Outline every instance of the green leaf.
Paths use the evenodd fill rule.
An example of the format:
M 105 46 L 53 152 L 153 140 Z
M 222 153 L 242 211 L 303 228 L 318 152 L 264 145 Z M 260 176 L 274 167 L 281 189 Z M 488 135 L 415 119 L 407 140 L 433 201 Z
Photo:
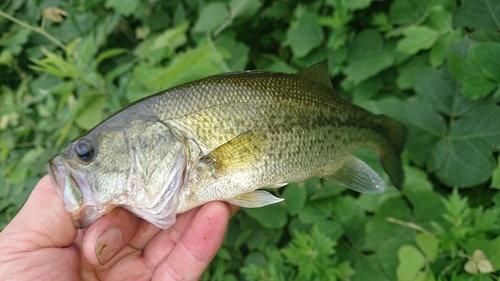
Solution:
M 233 19 L 239 17 L 245 18 L 249 18 L 253 16 L 258 10 L 262 5 L 262 3 L 258 0 L 231 0 L 230 5 L 230 12 L 231 16 Z
M 493 158 L 491 149 L 493 145 L 500 143 L 500 124 L 490 121 L 500 117 L 500 107 L 492 105 L 478 108 L 455 122 L 451 128 L 449 136 L 439 141 L 434 151 L 429 160 L 429 171 L 436 171 L 439 178 L 450 185 L 462 187 L 469 186 L 483 182 L 489 178 L 496 166 L 495 159 Z
M 434 68 L 440 67 L 443 64 L 448 53 L 449 47 L 460 40 L 464 36 L 459 32 L 450 32 L 445 35 L 440 37 L 436 42 L 432 48 L 429 54 L 429 61 L 430 65 Z
M 425 26 L 411 26 L 402 31 L 405 37 L 397 43 L 397 51 L 410 55 L 414 55 L 421 50 L 425 50 L 431 48 L 435 44 L 439 37 L 439 33 L 435 30 L 429 27 Z
M 86 130 L 88 130 L 92 128 L 103 120 L 103 112 L 102 112 L 106 105 L 107 98 L 104 96 L 98 96 L 91 99 L 83 105 L 81 110 L 77 114 L 75 121 L 77 125 Z
M 470 48 L 470 56 L 480 68 L 485 76 L 499 83 L 500 83 L 500 44 L 496 43 L 489 42 L 487 43 L 479 43 L 473 44 Z
M 105 8 L 112 8 L 122 15 L 127 16 L 131 14 L 136 10 L 139 5 L 140 2 L 137 0 L 106 0 Z
M 428 68 L 423 70 L 422 70 L 417 79 L 415 85 L 415 91 L 427 102 L 434 107 L 436 111 L 443 113 L 449 116 L 456 116 L 461 115 L 469 111 L 481 102 L 472 102 L 462 95 L 458 84 L 454 81 L 449 72 L 446 68 L 443 68 L 435 70 Z
M 351 63 L 345 68 L 344 72 L 346 76 L 347 80 L 351 81 L 355 84 L 358 84 L 363 81 L 377 74 L 393 65 L 394 61 L 393 57 L 389 54 L 384 54 L 365 59 L 362 59 Z
M 456 24 L 460 27 L 467 27 L 473 29 L 491 29 L 496 30 L 500 29 L 500 6 L 498 0 L 463 0 L 461 6 L 457 9 L 457 13 L 455 19 Z
M 399 248 L 398 252 L 398 256 L 399 264 L 397 268 L 397 276 L 398 280 L 414 280 L 414 279 L 425 265 L 425 261 L 424 257 L 420 251 L 415 247 L 411 245 L 404 245 Z
M 396 0 L 391 3 L 389 14 L 392 21 L 397 24 L 405 25 L 415 23 L 421 20 L 428 12 L 430 8 L 434 6 L 441 5 L 447 7 L 452 5 L 452 1 L 446 0 L 428 0 L 424 1 L 418 0 Z
M 369 100 L 374 96 L 381 90 L 383 86 L 383 82 L 381 77 L 380 76 L 376 76 L 362 82 L 353 88 L 352 92 L 353 94 L 353 103 L 356 103 L 360 101 L 364 101 Z
M 425 26 L 426 25 L 439 32 L 442 34 L 444 33 L 452 30 L 452 14 L 442 6 L 438 5 L 433 7 L 429 10 L 429 13 L 425 22 Z
M 249 209 L 245 208 L 244 211 L 250 216 L 254 218 L 263 226 L 269 229 L 281 228 L 284 227 L 287 222 L 288 218 L 286 210 L 283 203 L 279 203 L 259 208 L 253 208 Z
M 458 56 L 454 54 L 450 54 L 449 61 L 450 59 L 450 71 L 455 79 L 462 84 L 462 90 L 465 95 L 472 99 L 477 99 L 488 95 L 497 87 L 497 83 L 495 83 L 486 77 L 484 75 L 480 68 L 472 61 Z
M 332 211 L 331 209 L 333 202 L 330 198 L 326 199 L 312 201 L 308 201 L 305 206 L 298 215 L 300 221 L 307 224 L 316 222 L 324 220 L 330 216 Z
M 324 36 L 320 26 L 315 15 L 311 13 L 305 12 L 298 18 L 297 22 L 293 23 L 287 32 L 287 41 L 291 47 L 292 51 L 295 56 L 300 58 L 305 56 L 310 53 L 313 49 L 317 47 L 322 43 Z
M 287 210 L 290 215 L 297 215 L 301 211 L 305 204 L 307 198 L 307 194 L 305 186 L 296 184 L 291 184 L 286 186 L 283 192 L 282 196 L 285 200 L 285 206 Z
M 439 241 L 436 237 L 428 235 L 429 234 L 423 233 L 417 233 L 415 239 L 418 246 L 422 251 L 430 262 L 434 262 L 436 260 L 438 252 L 439 247 Z
M 349 62 L 353 62 L 372 57 L 379 55 L 384 51 L 384 39 L 380 33 L 372 29 L 364 29 L 356 35 L 352 42 L 349 46 Z
M 208 3 L 203 9 L 200 14 L 198 19 L 195 24 L 193 28 L 193 32 L 197 32 L 199 33 L 204 32 L 208 32 L 213 30 L 223 23 L 228 17 L 229 13 L 227 7 L 222 3 Z
M 427 54 L 420 54 L 410 58 L 410 59 L 403 64 L 398 67 L 398 76 L 396 80 L 397 86 L 401 89 L 411 89 L 414 87 L 417 76 L 428 64 L 428 58 Z
M 241 71 L 245 70 L 248 60 L 249 52 L 250 50 L 248 46 L 236 40 L 236 32 L 224 32 L 217 37 L 217 45 L 224 49 L 228 50 L 231 56 L 225 60 L 226 61 L 231 71 Z
M 152 71 L 151 67 L 145 67 L 141 70 L 143 79 L 143 83 L 151 90 L 161 90 L 175 86 L 184 83 L 219 73 L 223 70 L 217 65 L 220 61 L 220 54 L 211 46 L 204 46 L 189 50 L 185 53 L 176 57 L 167 68 L 159 68 Z M 138 70 L 136 66 L 135 71 Z

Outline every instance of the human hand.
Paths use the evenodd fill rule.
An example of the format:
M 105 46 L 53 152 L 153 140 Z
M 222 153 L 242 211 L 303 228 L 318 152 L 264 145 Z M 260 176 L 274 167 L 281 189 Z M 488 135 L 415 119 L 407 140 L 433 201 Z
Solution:
M 84 230 L 77 230 L 73 224 L 71 215 L 64 210 L 63 203 L 53 186 L 48 176 L 44 176 L 38 183 L 24 206 L 12 221 L 0 234 L 0 280 L 198 280 L 221 246 L 230 216 L 237 208 L 221 202 L 211 202 L 178 216 L 175 224 L 167 230 L 162 230 L 121 208 L 116 208 Z

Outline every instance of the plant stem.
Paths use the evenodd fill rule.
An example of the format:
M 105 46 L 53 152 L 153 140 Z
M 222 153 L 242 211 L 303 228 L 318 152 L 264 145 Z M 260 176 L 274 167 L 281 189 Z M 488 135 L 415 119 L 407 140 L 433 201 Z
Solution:
M 435 235 L 429 231 L 425 229 L 414 223 L 408 222 L 407 222 L 390 217 L 389 217 L 385 219 L 388 220 L 386 221 L 393 223 L 408 227 L 424 233 L 432 237 L 435 237 Z
M 19 25 L 42 35 L 65 51 L 67 51 L 67 47 L 61 42 L 43 29 L 39 27 L 33 26 L 26 23 L 6 13 L 0 9 L 0 16 L 2 16 L 15 23 Z

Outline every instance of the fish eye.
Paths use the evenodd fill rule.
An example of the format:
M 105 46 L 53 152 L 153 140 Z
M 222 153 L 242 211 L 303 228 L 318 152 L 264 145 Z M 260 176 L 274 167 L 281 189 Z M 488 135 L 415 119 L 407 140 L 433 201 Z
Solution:
M 81 160 L 85 162 L 89 162 L 93 160 L 95 155 L 95 151 L 94 146 L 91 140 L 84 138 L 79 141 L 78 142 L 75 147 L 75 151 L 77 155 Z

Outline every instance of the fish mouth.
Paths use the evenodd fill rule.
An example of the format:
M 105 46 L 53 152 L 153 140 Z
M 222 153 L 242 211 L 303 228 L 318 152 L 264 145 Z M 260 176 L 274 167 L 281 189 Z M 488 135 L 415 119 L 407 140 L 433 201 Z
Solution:
M 85 228 L 101 216 L 100 208 L 97 207 L 91 195 L 91 187 L 84 174 L 65 165 L 61 159 L 61 155 L 58 155 L 50 160 L 47 164 L 47 169 L 53 184 L 58 193 L 63 200 L 65 209 L 67 212 L 71 213 L 74 223 L 77 228 Z

